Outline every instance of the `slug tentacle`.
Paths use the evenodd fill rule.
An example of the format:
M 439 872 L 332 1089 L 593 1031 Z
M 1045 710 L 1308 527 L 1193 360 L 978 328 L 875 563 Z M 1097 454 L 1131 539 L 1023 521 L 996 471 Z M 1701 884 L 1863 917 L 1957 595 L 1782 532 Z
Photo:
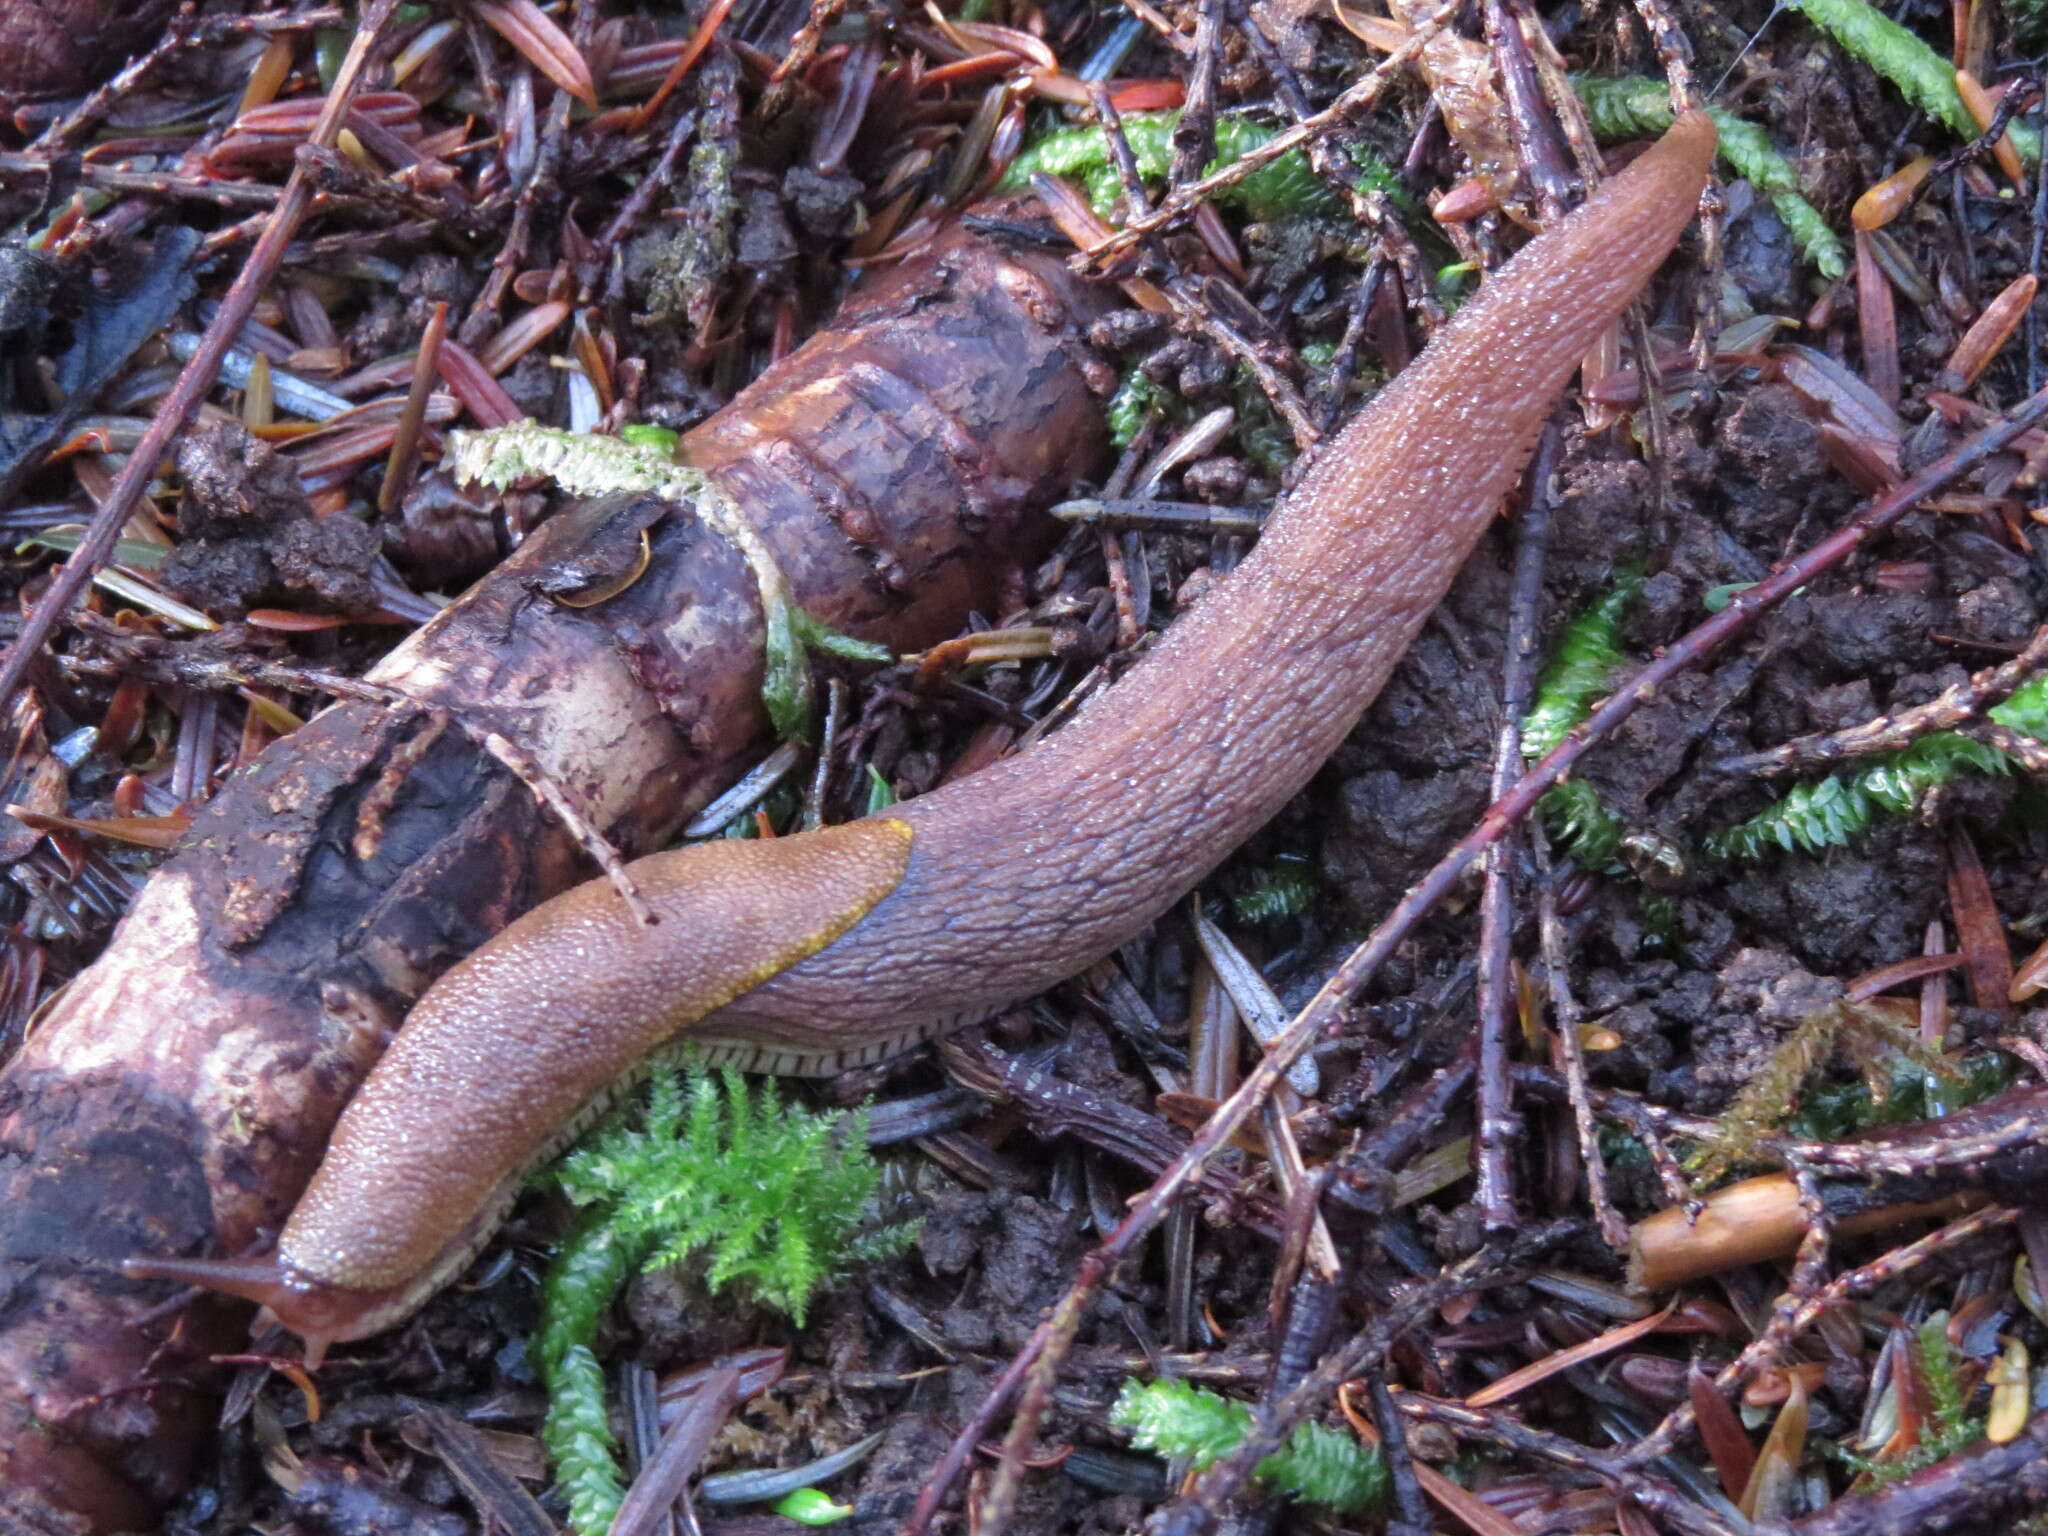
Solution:
M 135 1257 L 121 1264 L 125 1278 L 168 1281 L 202 1288 L 260 1305 L 259 1327 L 274 1319 L 304 1340 L 306 1366 L 316 1369 L 332 1343 L 368 1332 L 354 1328 L 365 1316 L 389 1316 L 393 1299 L 364 1296 L 324 1284 L 276 1260 L 241 1259 L 223 1260 Z
M 1373 699 L 1510 489 L 1572 368 L 1654 272 L 1690 220 L 1713 156 L 1715 132 L 1703 113 L 1686 112 L 1658 144 L 1492 277 L 1418 359 L 1324 450 L 1269 523 L 1255 551 L 1136 666 L 1065 728 L 1018 755 L 860 823 L 771 841 L 711 844 L 636 862 L 632 876 L 663 921 L 651 929 L 633 922 L 611 885 L 598 881 L 536 908 L 430 989 L 338 1125 L 326 1159 L 279 1241 L 289 1314 L 240 1267 L 165 1265 L 135 1270 L 255 1295 L 316 1344 L 373 1331 L 432 1293 L 493 1226 L 520 1170 L 558 1144 L 612 1085 L 681 1033 L 802 1063 L 874 1051 L 1035 992 L 1114 950 L 1178 898 L 1302 787 Z
M 288 1282 L 282 1267 L 273 1260 L 136 1257 L 123 1261 L 122 1272 L 129 1279 L 164 1280 L 202 1288 L 267 1306 Z

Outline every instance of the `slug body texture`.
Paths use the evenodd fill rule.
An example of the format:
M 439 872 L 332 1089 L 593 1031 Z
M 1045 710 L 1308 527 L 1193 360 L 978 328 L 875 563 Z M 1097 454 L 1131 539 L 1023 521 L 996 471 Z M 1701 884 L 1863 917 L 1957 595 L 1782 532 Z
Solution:
M 650 1053 L 680 1037 L 773 1071 L 824 1070 L 879 1054 L 1042 989 L 1115 949 L 1181 896 L 1301 788 L 1369 705 L 1512 486 L 1572 369 L 1648 280 L 1688 224 L 1713 156 L 1713 127 L 1694 111 L 1578 211 L 1515 256 L 1319 457 L 1271 519 L 1253 554 L 1072 724 L 1021 754 L 861 823 L 772 841 L 704 845 L 630 866 L 662 921 L 640 928 L 610 886 L 596 881 L 537 908 L 452 971 L 426 995 L 340 1121 L 327 1157 L 282 1235 L 274 1263 L 144 1260 L 129 1272 L 198 1281 L 262 1301 L 318 1350 L 389 1324 L 447 1279 L 496 1223 L 519 1172 L 560 1143 Z
M 976 1013 L 1041 990 L 1121 945 L 1180 897 L 1296 794 L 1357 722 L 1442 596 L 1522 468 L 1570 373 L 1662 262 L 1690 220 L 1713 155 L 1714 129 L 1695 112 L 1569 218 L 1520 252 L 1440 331 L 1423 354 L 1328 444 L 1269 520 L 1253 552 L 1096 703 L 1030 750 L 891 811 L 915 831 L 905 881 L 840 942 L 773 977 L 700 1026 L 702 1035 L 817 1050 Z

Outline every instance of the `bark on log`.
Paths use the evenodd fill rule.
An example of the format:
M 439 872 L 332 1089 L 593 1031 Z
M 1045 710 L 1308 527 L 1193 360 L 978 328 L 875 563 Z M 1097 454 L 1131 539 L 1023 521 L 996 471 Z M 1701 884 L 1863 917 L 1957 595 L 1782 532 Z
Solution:
M 433 710 L 338 704 L 277 745 L 215 798 L 175 857 L 148 883 L 105 954 L 62 995 L 0 1079 L 0 1533 L 148 1528 L 187 1484 L 211 1424 L 204 1356 L 237 1340 L 245 1311 L 179 1306 L 164 1286 L 124 1282 L 114 1268 L 129 1253 L 239 1253 L 265 1243 L 297 1197 L 341 1108 L 411 1003 L 439 972 L 529 906 L 590 873 L 570 839 L 476 740 L 493 731 L 515 744 L 629 855 L 656 847 L 760 750 L 763 629 L 754 581 L 736 549 L 684 511 L 620 497 L 572 505 L 372 674 Z M 869 281 L 824 331 L 688 438 L 686 448 L 774 550 L 798 602 L 830 626 L 903 648 L 949 636 L 1051 537 L 1042 507 L 1100 458 L 1103 373 L 1077 335 L 1101 303 L 1049 257 L 1012 255 L 958 232 L 929 255 Z M 536 589 L 647 527 L 654 555 L 645 576 L 619 596 L 590 609 L 559 606 Z
M 139 56 L 154 45 L 175 0 L 141 0 L 137 3 L 120 3 L 116 0 L 0 0 L 0 112 L 11 112 L 17 101 L 84 91 L 126 59 Z

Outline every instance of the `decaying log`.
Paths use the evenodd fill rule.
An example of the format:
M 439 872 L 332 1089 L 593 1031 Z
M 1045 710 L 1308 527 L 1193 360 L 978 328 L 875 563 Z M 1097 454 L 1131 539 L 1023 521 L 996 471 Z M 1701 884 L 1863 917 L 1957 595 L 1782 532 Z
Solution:
M 126 58 L 148 51 L 174 7 L 172 0 L 6 0 L 0 0 L 0 110 L 10 111 L 16 101 L 83 91 Z
M 211 1423 L 205 1355 L 238 1340 L 247 1313 L 166 1302 L 166 1288 L 122 1281 L 114 1266 L 131 1252 L 244 1252 L 265 1242 L 299 1194 L 337 1114 L 412 1001 L 439 972 L 527 907 L 589 873 L 573 841 L 479 742 L 499 735 L 629 855 L 656 847 L 761 749 L 762 625 L 755 581 L 733 545 L 686 513 L 642 497 L 573 504 L 371 675 L 420 707 L 338 704 L 272 748 L 201 813 L 182 849 L 147 885 L 104 956 L 59 998 L 0 1080 L 0 1532 L 145 1528 L 185 1486 Z M 687 438 L 685 450 L 761 534 L 802 607 L 832 627 L 908 649 L 956 632 L 971 609 L 991 610 L 1003 577 L 1047 547 L 1046 502 L 1095 468 L 1103 445 L 1102 373 L 1077 334 L 1101 302 L 1046 255 L 1011 255 L 957 232 L 930 254 L 868 281 L 826 330 Z M 645 531 L 653 559 L 637 583 L 597 607 L 568 607 L 545 596 Z

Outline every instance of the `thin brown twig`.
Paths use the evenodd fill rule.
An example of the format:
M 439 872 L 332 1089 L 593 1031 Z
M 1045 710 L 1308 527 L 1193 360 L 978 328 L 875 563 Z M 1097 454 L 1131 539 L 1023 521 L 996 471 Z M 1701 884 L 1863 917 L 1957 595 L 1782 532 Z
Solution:
M 2017 762 L 2025 773 L 2038 782 L 2048 781 L 2048 745 L 1993 720 L 1983 720 L 1963 727 L 1961 733 L 1980 741 Z
M 2048 155 L 2037 161 L 2035 193 L 2031 209 L 2028 248 L 2028 270 L 2039 283 L 2044 277 L 2044 257 L 2048 257 Z M 2030 393 L 2041 387 L 2044 356 L 2048 351 L 2043 342 L 2042 325 L 2043 304 L 2029 304 L 2025 323 L 2027 368 L 2027 387 Z M 2035 91 L 2038 96 L 2048 97 L 2048 60 L 2044 60 L 2036 70 Z
M 1512 872 L 1521 844 L 1512 831 L 1501 838 L 1488 857 L 1481 898 L 1477 985 L 1478 1056 L 1473 1154 L 1477 1204 L 1488 1230 L 1502 1233 L 1517 1224 L 1511 1159 L 1521 1126 L 1514 1105 L 1508 1055 L 1519 998 L 1512 971 L 1514 919 Z M 1550 505 L 1549 486 L 1562 452 L 1562 434 L 1554 417 L 1540 440 L 1525 483 L 1530 487 L 1527 506 L 1520 520 L 1503 673 L 1501 715 L 1496 730 L 1490 795 L 1497 800 L 1514 782 L 1523 767 L 1521 722 L 1529 710 L 1536 672 L 1537 622 L 1548 547 Z
M 1529 0 L 1505 0 L 1506 9 L 1524 40 L 1553 117 L 1570 152 L 1579 182 L 1588 189 L 1597 184 L 1602 172 L 1602 164 L 1585 106 L 1572 87 L 1567 64 Z
M 1355 290 L 1344 330 L 1325 376 L 1322 393 L 1318 403 L 1318 425 L 1325 435 L 1334 429 L 1346 405 L 1367 323 L 1384 281 L 1389 262 L 1383 250 L 1376 248 Z
M 1393 209 L 1388 193 L 1368 184 L 1362 169 L 1349 155 L 1333 149 L 1328 135 L 1313 139 L 1306 148 L 1310 165 L 1318 174 L 1346 189 L 1355 221 L 1375 234 L 1373 251 L 1362 279 L 1362 295 L 1329 373 L 1329 396 L 1319 410 L 1319 425 L 1325 433 L 1333 428 L 1343 405 L 1358 343 L 1390 262 L 1406 285 L 1426 334 L 1443 319 L 1417 247 Z M 1233 13 L 1239 30 L 1272 79 L 1279 102 L 1297 123 L 1315 116 L 1302 83 L 1287 58 L 1266 32 L 1262 12 L 1240 0 Z M 1419 146 L 1433 118 L 1433 108 L 1415 135 L 1414 144 Z
M 308 159 L 298 160 L 261 236 L 221 302 L 197 349 L 131 453 L 80 542 L 27 618 L 0 666 L 0 701 L 11 698 L 58 621 L 69 612 L 110 553 L 169 445 L 213 385 L 220 368 L 308 210 L 315 190 Z M 361 84 L 368 60 L 397 8 L 398 0 L 369 0 L 308 142 L 313 150 L 331 149 L 344 117 Z
M 1668 82 L 1674 112 L 1681 112 L 1697 106 L 1697 89 L 1692 70 L 1692 48 L 1683 27 L 1664 0 L 1635 0 L 1635 7 L 1649 33 Z
M 1431 1530 L 1428 1508 L 1416 1474 L 1405 1430 L 1399 1421 L 1397 1408 L 1383 1371 L 1373 1370 L 1365 1377 L 1374 1425 L 1379 1432 L 1382 1458 L 1387 1468 L 1395 1507 L 1401 1521 L 1417 1533 Z
M 228 693 L 243 687 L 272 687 L 295 693 L 322 694 L 404 708 L 425 707 L 399 691 L 344 674 L 291 664 L 240 658 L 186 656 L 173 651 L 160 655 L 139 653 L 108 657 L 67 654 L 57 659 L 60 671 L 70 675 L 139 680 Z
M 1809 1141 L 1762 1130 L 1747 1146 L 1747 1155 L 1776 1162 L 1788 1169 L 1804 1165 L 1873 1192 L 1881 1179 L 1921 1180 L 1960 1173 L 1983 1175 L 1957 1183 L 1957 1187 L 1997 1189 L 2001 1166 L 2048 1142 L 2044 1121 L 2048 1089 L 2021 1088 L 1935 1119 L 1892 1127 L 1893 1135 L 1838 1142 Z M 1700 1140 L 1711 1138 L 1720 1126 L 1719 1120 L 1647 1103 L 1622 1089 L 1590 1088 L 1589 1103 L 1596 1112 L 1618 1120 L 1650 1146 L 1661 1167 L 1670 1155 L 1660 1144 L 1664 1133 Z M 1562 1091 L 1559 1075 L 1547 1067 L 1518 1066 L 1516 1075 L 1525 1088 L 1552 1096 Z M 1675 1186 L 1667 1182 L 1666 1195 L 1675 1204 L 1692 1200 L 1691 1184 L 1680 1175 Z M 1901 1202 L 1926 1198 L 1924 1194 L 1892 1196 Z M 1966 1133 L 1955 1129 L 1959 1118 L 1970 1128 Z
M 449 306 L 446 301 L 436 301 L 418 344 L 404 409 L 388 455 L 385 475 L 377 493 L 378 511 L 388 517 L 399 507 L 411 486 L 417 466 L 428 398 L 438 378 L 439 353 L 448 328 Z
M 1956 728 L 2004 700 L 2048 666 L 2048 624 L 2036 629 L 2022 650 L 2004 662 L 1974 674 L 1923 703 L 1838 731 L 1801 737 L 1755 753 L 1726 760 L 1714 766 L 1719 773 L 1764 776 L 1829 765 L 1858 757 L 1901 750 L 1931 732 Z
M 1122 0 L 1124 7 L 1153 30 L 1158 40 L 1183 57 L 1191 55 L 1194 45 L 1189 37 L 1176 28 L 1172 21 L 1146 0 Z
M 669 193 L 678 159 L 695 132 L 697 114 L 687 110 L 679 112 L 669 128 L 662 152 L 651 169 L 639 179 L 593 244 L 592 250 L 578 275 L 584 302 L 589 302 L 604 268 L 647 214 L 657 195 Z
M 2038 1510 L 2048 1498 L 2048 1414 L 2036 1414 L 2015 1439 L 2004 1443 L 1982 1440 L 1918 1474 L 1872 1493 L 1843 1496 L 1808 1518 L 1757 1524 L 1751 1536 L 1919 1536 L 1930 1531 L 1995 1530 L 1994 1518 L 2003 1512 Z
M 1535 200 L 1538 215 L 1547 226 L 1565 215 L 1575 188 L 1576 176 L 1565 155 L 1565 148 L 1537 74 L 1536 62 L 1516 11 L 1503 0 L 1489 0 L 1484 9 L 1487 39 L 1502 85 L 1508 126 Z
M 1143 184 L 1136 158 L 1123 127 L 1121 115 L 1103 82 L 1096 80 L 1086 82 L 1091 105 L 1103 130 L 1118 177 L 1121 191 L 1129 214 L 1140 215 L 1150 211 L 1151 203 Z
M 1674 1128 L 1665 1115 L 1673 1113 L 1648 1104 L 1629 1092 L 1615 1088 L 1596 1089 L 1586 1085 L 1588 1109 L 1617 1121 L 1646 1149 L 1667 1203 L 1696 1210 L 1704 1205 L 1666 1141 L 1665 1133 Z M 1562 1091 L 1569 1103 L 1571 1088 L 1547 1067 L 1525 1066 L 1517 1068 L 1518 1081 L 1550 1091 Z M 1681 1134 L 1710 1135 L 1717 1122 L 1705 1117 L 1684 1116 L 1688 1129 Z
M 1174 276 L 1162 290 L 1176 310 L 1176 319 L 1203 331 L 1249 370 L 1270 402 L 1288 424 L 1298 449 L 1306 453 L 1319 440 L 1320 430 L 1309 419 L 1306 406 L 1291 380 L 1279 371 L 1254 342 L 1229 323 L 1207 302 L 1203 282 Z M 1125 201 L 1128 218 L 1144 217 L 1152 211 L 1120 114 L 1101 82 L 1088 82 L 1090 99 L 1106 138 Z M 1170 269 L 1175 265 L 1167 252 L 1154 252 Z
M 260 184 L 183 176 L 166 171 L 133 171 L 88 161 L 75 166 L 76 174 L 87 184 L 115 194 L 202 202 L 224 207 L 274 208 L 282 194 L 279 188 Z M 0 151 L 0 177 L 49 177 L 55 169 L 50 158 L 31 151 Z
M 184 16 L 173 16 L 151 46 L 131 59 L 115 74 L 86 95 L 72 110 L 51 122 L 32 147 L 48 152 L 59 152 L 106 117 L 114 105 L 141 84 L 166 59 L 191 46 L 199 39 Z
M 1256 1411 L 1244 1441 L 1200 1474 L 1152 1523 L 1153 1536 L 1203 1536 L 1228 1501 L 1244 1487 L 1259 1466 L 1291 1434 L 1294 1426 L 1325 1407 L 1340 1386 L 1378 1368 L 1401 1336 L 1445 1302 L 1506 1281 L 1581 1229 L 1579 1222 L 1562 1219 L 1526 1229 L 1508 1238 L 1491 1240 L 1485 1247 L 1409 1290 L 1381 1312 L 1359 1334 L 1323 1358 L 1312 1372 L 1275 1402 Z
M 496 730 L 482 729 L 458 717 L 457 724 L 471 740 L 516 777 L 553 814 L 588 857 L 599 866 L 637 923 L 648 928 L 659 922 L 630 872 L 625 857 L 573 800 L 565 786 L 549 775 L 534 756 Z
M 1181 185 L 1194 181 L 1215 155 L 1216 92 L 1226 0 L 1201 0 L 1193 42 L 1193 66 L 1188 75 L 1181 114 L 1171 136 L 1173 154 L 1169 175 L 1169 195 Z
M 1734 1528 L 1665 1481 L 1642 1474 L 1623 1459 L 1534 1428 L 1504 1412 L 1405 1393 L 1395 1399 L 1399 1411 L 1413 1418 L 1442 1425 L 1468 1438 L 1482 1439 L 1517 1454 L 1538 1458 L 1606 1484 L 1686 1536 L 1734 1536 Z
M 1618 1252 L 1627 1251 L 1629 1226 L 1612 1201 L 1589 1090 L 1580 1031 L 1583 1015 L 1571 985 L 1568 956 L 1549 857 L 1548 842 L 1539 823 L 1531 825 L 1531 847 L 1536 867 L 1539 932 L 1552 1011 L 1562 1056 L 1565 1084 L 1590 1204 L 1603 1239 Z
M 1258 345 L 1204 300 L 1202 288 L 1225 280 L 1212 278 L 1201 284 L 1192 279 L 1177 279 L 1164 290 L 1188 321 L 1206 334 L 1249 371 L 1273 408 L 1286 422 L 1297 449 L 1305 454 L 1319 442 L 1323 431 L 1310 417 L 1307 404 L 1293 382 L 1270 361 Z
M 1904 205 L 1894 220 L 1908 216 L 1933 189 L 1946 183 L 1959 168 L 1989 156 L 2015 119 L 2031 111 L 2037 103 L 2037 89 L 2016 86 L 1999 98 L 1991 121 L 1977 137 L 1941 156 L 1908 196 Z

